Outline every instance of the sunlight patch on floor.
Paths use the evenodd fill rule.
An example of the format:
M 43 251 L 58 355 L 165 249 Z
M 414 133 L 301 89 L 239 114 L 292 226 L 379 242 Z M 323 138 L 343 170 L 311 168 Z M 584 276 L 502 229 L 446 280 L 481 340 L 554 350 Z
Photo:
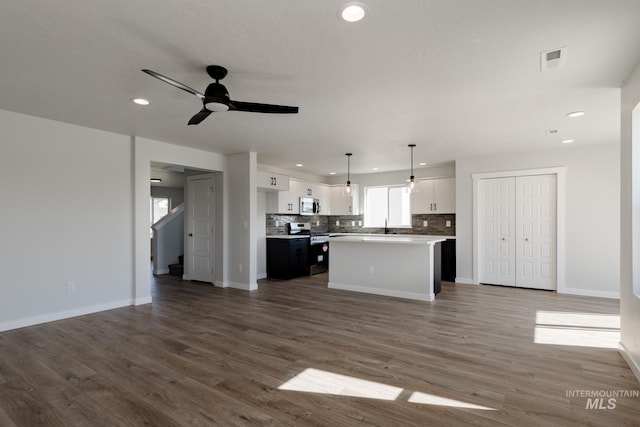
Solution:
M 396 387 L 321 370 L 308 368 L 290 380 L 280 386 L 279 389 L 296 391 L 345 396 L 370 398 L 384 400 L 395 400 L 404 389 Z
M 534 342 L 538 344 L 544 344 L 591 347 L 596 348 L 617 348 L 620 340 L 620 316 L 594 313 L 557 312 L 548 311 L 537 311 L 534 338 Z
M 427 404 L 432 405 L 452 407 L 461 408 L 471 409 L 488 410 L 495 410 L 494 408 L 478 405 L 452 399 L 446 398 L 440 396 L 419 392 L 414 392 L 411 396 L 408 401 L 411 403 Z
M 341 396 L 358 397 L 390 401 L 395 401 L 405 389 L 380 383 L 312 368 L 308 368 L 277 388 L 281 390 L 334 395 Z M 409 403 L 425 404 L 469 409 L 496 410 L 492 408 L 421 392 L 413 392 L 408 400 Z

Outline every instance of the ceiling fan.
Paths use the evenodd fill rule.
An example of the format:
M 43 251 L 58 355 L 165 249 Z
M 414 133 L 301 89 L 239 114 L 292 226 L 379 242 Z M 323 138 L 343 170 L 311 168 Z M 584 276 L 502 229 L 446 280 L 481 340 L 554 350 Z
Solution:
M 213 112 L 234 111 L 239 111 L 263 113 L 288 114 L 294 114 L 298 113 L 298 107 L 236 101 L 230 99 L 229 94 L 225 86 L 219 82 L 227 75 L 227 69 L 221 66 L 215 65 L 211 65 L 206 68 L 208 75 L 216 81 L 209 84 L 204 94 L 188 86 L 170 78 L 148 69 L 143 69 L 142 71 L 162 81 L 196 96 L 202 100 L 203 104 L 203 108 L 189 120 L 188 125 L 197 125 L 210 115 Z

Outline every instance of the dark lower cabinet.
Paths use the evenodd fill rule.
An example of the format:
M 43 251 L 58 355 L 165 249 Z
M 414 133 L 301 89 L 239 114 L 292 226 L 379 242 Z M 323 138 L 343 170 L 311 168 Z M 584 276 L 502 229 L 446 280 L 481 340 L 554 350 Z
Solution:
M 302 276 L 307 276 L 310 274 L 309 265 L 309 256 L 308 252 L 309 246 L 309 237 L 304 238 L 283 239 L 275 238 L 267 238 L 267 278 L 284 279 L 286 280 Z
M 456 239 L 448 239 L 441 243 L 441 279 L 445 281 L 455 282 L 456 272 Z
M 434 295 L 440 293 L 441 289 L 441 269 L 442 261 L 441 263 L 442 257 L 441 259 L 442 250 L 441 252 L 443 241 L 435 244 L 433 249 L 434 251 L 434 268 L 433 277 Z

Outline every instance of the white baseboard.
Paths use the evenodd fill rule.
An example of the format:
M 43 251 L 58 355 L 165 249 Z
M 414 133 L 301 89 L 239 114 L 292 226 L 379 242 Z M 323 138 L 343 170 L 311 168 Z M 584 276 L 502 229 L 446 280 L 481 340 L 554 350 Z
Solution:
M 566 294 L 582 296 L 596 297 L 605 298 L 616 299 L 620 299 L 620 292 L 601 291 L 581 289 L 569 288 L 565 288 L 556 290 L 558 294 Z
M 99 312 L 133 305 L 135 301 L 127 299 L 129 300 L 124 300 L 114 301 L 109 303 L 93 305 L 79 308 L 51 313 L 29 317 L 0 323 L 0 332 L 55 321 Z
M 265 273 L 258 273 L 257 275 L 257 279 L 265 279 L 267 278 L 267 274 Z
M 154 273 L 152 274 L 157 275 L 167 274 L 171 271 L 167 268 L 165 269 L 154 269 Z
M 225 288 L 228 287 L 228 283 L 220 280 L 216 281 L 215 281 L 214 285 L 217 287 Z
M 434 294 L 429 295 L 425 294 L 408 292 L 391 290 L 358 286 L 337 283 L 335 282 L 328 282 L 328 288 L 366 293 L 378 295 L 423 301 L 432 301 L 436 298 Z
M 627 363 L 634 374 L 640 383 L 640 361 L 634 360 L 632 356 L 621 341 L 618 348 L 619 352 Z
M 473 279 L 469 278 L 457 277 L 455 279 L 455 283 L 463 284 L 467 284 L 476 285 L 476 284 Z
M 228 282 L 225 287 L 227 287 L 249 291 L 254 291 L 258 289 L 258 287 L 257 283 L 249 284 L 240 283 L 232 282 Z
M 133 302 L 133 305 L 137 306 L 138 305 L 143 305 L 152 303 L 152 297 L 150 296 L 146 296 L 148 297 L 143 297 L 135 298 Z

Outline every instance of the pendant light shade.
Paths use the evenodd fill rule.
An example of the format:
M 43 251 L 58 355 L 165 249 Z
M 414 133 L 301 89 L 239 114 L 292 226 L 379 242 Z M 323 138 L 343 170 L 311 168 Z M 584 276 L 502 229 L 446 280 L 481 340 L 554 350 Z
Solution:
M 409 144 L 408 146 L 410 147 L 411 151 L 411 160 L 410 171 L 409 188 L 411 192 L 415 192 L 415 181 L 413 169 L 413 151 L 416 145 L 417 144 Z
M 351 186 L 350 177 L 350 158 L 352 155 L 352 153 L 346 153 L 345 155 L 347 156 L 348 162 L 348 167 L 347 182 L 345 188 L 345 192 L 349 195 L 350 195 L 352 190 Z

